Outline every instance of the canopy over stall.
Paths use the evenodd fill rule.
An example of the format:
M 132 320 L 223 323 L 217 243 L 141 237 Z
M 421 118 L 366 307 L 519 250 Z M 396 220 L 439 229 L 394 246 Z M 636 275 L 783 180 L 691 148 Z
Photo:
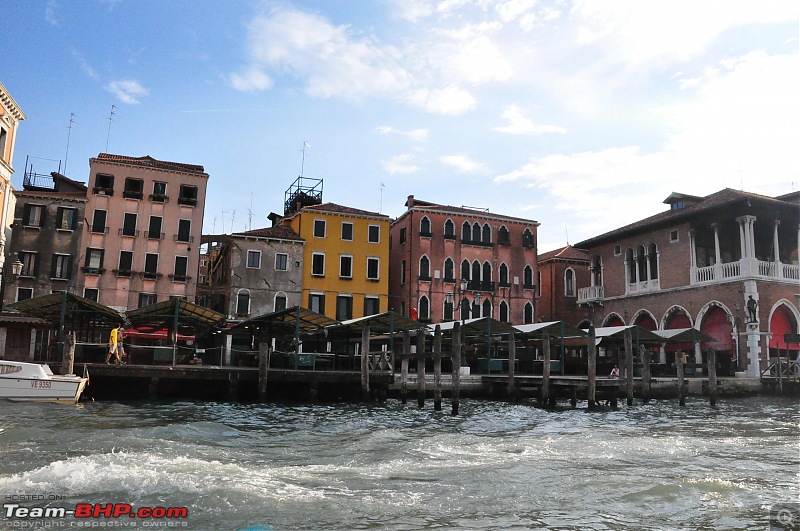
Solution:
M 714 343 L 718 341 L 715 338 L 701 331 L 694 328 L 683 328 L 679 329 L 654 330 L 653 333 L 663 338 L 662 342 L 681 343 L 693 343 L 698 342 L 707 343 Z
M 300 354 L 300 335 L 317 332 L 329 326 L 336 325 L 338 321 L 316 312 L 299 306 L 295 306 L 290 308 L 253 317 L 235 325 L 227 330 L 227 334 L 243 332 L 249 332 L 259 337 L 260 340 L 264 338 L 276 338 L 290 336 L 294 336 L 296 353 Z
M 426 325 L 397 313 L 391 311 L 382 313 L 344 321 L 327 327 L 328 334 L 346 334 L 355 337 L 359 336 L 367 325 L 371 333 L 380 334 L 387 334 L 391 335 L 397 332 L 413 331 L 422 328 L 426 328 Z
M 551 338 L 560 339 L 588 337 L 588 332 L 562 321 L 549 322 L 535 323 L 514 326 L 518 335 L 528 338 L 542 338 L 545 333 Z

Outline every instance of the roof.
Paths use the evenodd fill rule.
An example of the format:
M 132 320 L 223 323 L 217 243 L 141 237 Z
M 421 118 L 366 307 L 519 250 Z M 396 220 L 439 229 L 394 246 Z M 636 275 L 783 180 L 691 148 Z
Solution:
M 361 216 L 380 218 L 388 220 L 391 218 L 388 216 L 375 212 L 358 209 L 337 204 L 328 202 L 315 205 L 304 206 L 299 212 L 308 211 L 324 212 L 328 213 Z
M 233 236 L 246 236 L 264 238 L 281 239 L 285 240 L 304 241 L 290 226 L 282 225 L 277 225 L 272 227 L 256 229 L 242 232 L 233 233 Z
M 586 250 L 580 249 L 567 245 L 566 247 L 538 255 L 538 262 L 540 263 L 551 260 L 564 260 L 588 262 L 589 260 L 589 255 Z
M 43 325 L 48 325 L 49 323 L 43 319 L 19 313 L 12 313 L 3 311 L 0 315 L 0 324 L 7 325 L 28 325 L 32 327 L 43 327 Z
M 4 107 L 6 107 L 13 116 L 18 120 L 24 120 L 27 118 L 19 106 L 1 82 L 0 84 L 0 101 Z
M 87 202 L 86 192 L 59 192 L 43 190 L 14 190 L 14 195 L 19 198 L 31 198 L 54 199 L 59 199 L 82 202 Z
M 706 342 L 715 343 L 719 341 L 717 339 L 709 335 L 694 328 L 683 328 L 681 329 L 653 330 L 653 332 L 672 343 L 689 342 Z
M 556 321 L 552 322 L 547 322 L 516 325 L 515 327 L 520 335 L 531 338 L 542 338 L 545 332 L 552 338 L 581 338 L 588 337 L 588 333 L 574 326 L 561 321 Z
M 58 292 L 17 302 L 9 306 L 27 315 L 43 319 L 53 324 L 59 324 L 63 304 L 65 313 L 65 321 L 71 321 L 79 317 L 84 321 L 96 319 L 104 323 L 118 324 L 123 321 L 123 316 L 115 310 L 104 305 L 68 292 Z M 85 319 L 88 313 L 89 319 Z
M 253 317 L 235 325 L 227 330 L 228 333 L 256 330 L 266 334 L 271 337 L 276 337 L 284 335 L 293 335 L 299 332 L 306 333 L 315 332 L 327 326 L 336 325 L 337 321 L 324 315 L 302 307 L 295 306 L 290 308 Z
M 467 319 L 462 324 L 463 334 L 471 336 L 480 336 L 488 334 L 501 334 L 516 333 L 517 329 L 508 323 L 487 317 Z M 448 321 L 450 322 L 439 323 L 442 333 L 451 333 L 457 321 Z M 437 325 L 437 324 L 432 324 L 427 326 L 432 333 Z
M 752 201 L 777 207 L 797 207 L 781 198 L 775 198 L 737 190 L 726 188 L 725 189 L 704 197 L 689 196 L 685 194 L 672 194 L 664 202 L 673 202 L 672 200 L 678 198 L 685 199 L 690 197 L 698 202 L 677 210 L 668 210 L 581 242 L 577 243 L 578 247 L 588 249 L 600 244 L 618 239 L 625 235 L 640 233 L 659 226 L 677 224 L 707 213 L 713 209 L 728 208 L 739 202 L 748 204 Z
M 161 161 L 149 156 L 138 157 L 134 157 L 104 153 L 100 153 L 96 158 L 91 159 L 91 161 L 105 162 L 168 171 L 187 173 L 206 176 L 203 166 L 181 163 L 165 161 Z
M 428 211 L 449 214 L 455 214 L 473 217 L 481 217 L 489 219 L 523 223 L 539 226 L 539 222 L 535 220 L 520 218 L 494 213 L 490 213 L 489 210 L 482 210 L 463 206 L 459 207 L 434 203 L 417 199 L 409 195 L 409 199 L 406 203 L 408 210 L 397 219 L 401 219 L 413 210 L 418 211 Z
M 595 328 L 595 336 L 598 341 L 605 339 L 623 341 L 627 331 L 630 331 L 633 341 L 652 343 L 664 343 L 663 338 L 655 333 L 636 325 L 628 325 L 626 326 L 602 327 Z
M 127 317 L 133 327 L 150 326 L 158 328 L 165 326 L 170 327 L 174 320 L 177 313 L 179 327 L 190 328 L 196 330 L 219 328 L 225 326 L 226 316 L 204 307 L 179 299 L 169 299 L 158 303 L 126 312 Z
M 414 331 L 427 326 L 397 313 L 390 311 L 379 314 L 348 320 L 326 327 L 330 333 L 337 333 L 345 331 L 354 335 L 362 333 L 366 325 L 369 325 L 371 333 L 382 334 L 397 332 Z

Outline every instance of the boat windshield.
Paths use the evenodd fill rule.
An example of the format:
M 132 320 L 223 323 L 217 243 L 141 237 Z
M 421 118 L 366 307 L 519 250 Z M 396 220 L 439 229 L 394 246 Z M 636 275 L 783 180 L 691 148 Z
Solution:
M 13 365 L 0 363 L 0 375 L 16 373 L 21 371 L 22 367 L 18 365 Z

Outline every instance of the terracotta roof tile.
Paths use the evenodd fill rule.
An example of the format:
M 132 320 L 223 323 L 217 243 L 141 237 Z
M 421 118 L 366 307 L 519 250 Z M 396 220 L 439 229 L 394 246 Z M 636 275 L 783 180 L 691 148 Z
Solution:
M 566 247 L 538 255 L 538 262 L 543 262 L 549 260 L 558 259 L 569 260 L 584 261 L 589 262 L 589 257 L 588 252 L 585 250 L 573 247 L 568 245 Z
M 157 160 L 149 156 L 139 157 L 133 157 L 104 153 L 100 153 L 95 160 L 116 163 L 131 165 L 140 167 L 151 168 L 168 171 L 173 171 L 198 174 L 205 174 L 204 167 L 200 165 L 196 165 Z
M 277 225 L 277 226 L 265 228 L 255 229 L 247 231 L 234 233 L 235 236 L 250 236 L 266 238 L 272 238 L 288 240 L 304 241 L 291 227 L 283 225 Z
M 334 203 L 326 202 L 318 205 L 304 206 L 302 210 L 310 210 L 343 214 L 358 215 L 376 217 L 380 217 L 389 219 L 389 216 L 378 213 L 340 205 Z

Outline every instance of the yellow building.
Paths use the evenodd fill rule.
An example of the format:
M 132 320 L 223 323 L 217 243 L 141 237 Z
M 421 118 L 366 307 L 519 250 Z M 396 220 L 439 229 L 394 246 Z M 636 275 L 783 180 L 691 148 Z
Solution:
M 302 295 L 303 306 L 332 318 L 344 320 L 382 313 L 388 310 L 389 240 L 390 217 L 381 214 L 343 206 L 332 203 L 302 206 L 296 211 L 287 213 L 282 223 L 289 225 L 305 240 Z
M 13 173 L 13 159 L 16 137 L 16 132 L 20 121 L 25 120 L 26 117 L 6 88 L 0 82 L 0 225 L 0 272 L 4 266 L 6 242 L 10 240 L 15 207 L 15 200 L 11 186 L 11 177 Z

